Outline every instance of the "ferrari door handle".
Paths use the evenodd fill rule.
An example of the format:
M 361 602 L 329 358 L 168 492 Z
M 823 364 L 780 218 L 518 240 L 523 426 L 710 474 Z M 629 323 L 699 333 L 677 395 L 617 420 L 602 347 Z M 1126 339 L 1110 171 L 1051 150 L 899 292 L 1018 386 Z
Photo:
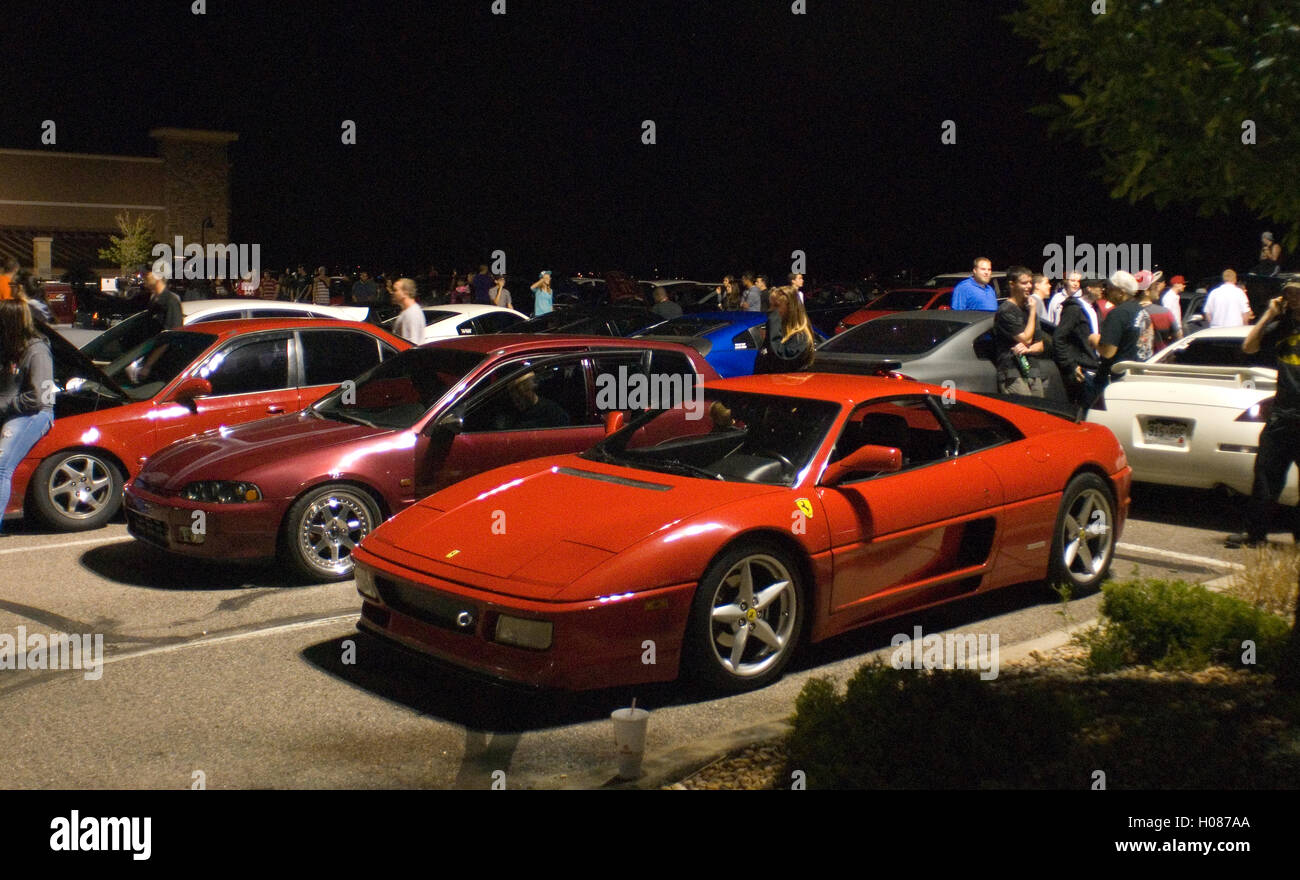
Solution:
M 267 407 L 266 411 L 269 413 L 275 414 L 284 412 L 284 406 L 272 404 Z

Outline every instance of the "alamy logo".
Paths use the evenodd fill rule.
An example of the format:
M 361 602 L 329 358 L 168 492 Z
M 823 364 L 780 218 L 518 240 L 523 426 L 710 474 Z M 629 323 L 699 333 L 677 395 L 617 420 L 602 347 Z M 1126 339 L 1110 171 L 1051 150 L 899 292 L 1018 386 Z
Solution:
M 69 635 L 55 632 L 47 636 L 38 632 L 28 635 L 25 627 L 19 625 L 16 636 L 0 632 L 0 670 L 49 670 L 82 669 L 86 680 L 98 680 L 102 677 L 103 657 L 103 634 Z
M 659 374 L 647 375 L 639 371 L 630 372 L 626 365 L 620 365 L 617 374 L 610 372 L 596 376 L 596 406 L 602 412 L 619 410 L 668 409 L 680 404 L 685 408 L 687 420 L 701 420 L 704 414 L 703 383 L 693 374 Z
M 130 851 L 134 860 L 148 860 L 151 855 L 151 817 L 81 817 L 78 810 L 72 810 L 69 817 L 57 817 L 51 820 L 50 850 L 57 852 L 96 851 Z
M 1143 270 L 1152 271 L 1151 244 L 1076 243 L 1073 236 L 1067 234 L 1064 245 L 1052 242 L 1043 247 L 1044 266 L 1042 274 L 1050 278 L 1062 278 L 1076 272 L 1087 278 L 1108 278 L 1116 271 L 1135 273 Z
M 161 277 L 191 280 L 224 278 L 249 280 L 255 285 L 260 282 L 260 244 L 209 243 L 205 247 L 193 242 L 186 244 L 181 236 L 174 236 L 174 245 L 163 243 L 156 244 L 150 253 L 153 258 L 152 271 Z
M 895 649 L 890 658 L 893 669 L 960 669 L 979 670 L 981 680 L 997 679 L 999 668 L 999 634 L 970 634 L 954 633 L 924 635 L 920 626 L 915 626 L 911 638 L 905 632 L 893 635 L 890 646 Z

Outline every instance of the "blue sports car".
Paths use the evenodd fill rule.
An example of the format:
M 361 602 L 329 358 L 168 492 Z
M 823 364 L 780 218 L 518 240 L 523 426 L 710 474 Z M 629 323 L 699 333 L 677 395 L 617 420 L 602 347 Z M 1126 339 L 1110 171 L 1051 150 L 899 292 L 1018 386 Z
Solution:
M 758 352 L 765 340 L 767 313 L 747 311 L 707 311 L 686 314 L 649 327 L 632 335 L 686 341 L 698 350 L 712 367 L 724 378 L 749 375 L 753 373 Z M 814 328 L 814 335 L 819 343 L 826 338 Z

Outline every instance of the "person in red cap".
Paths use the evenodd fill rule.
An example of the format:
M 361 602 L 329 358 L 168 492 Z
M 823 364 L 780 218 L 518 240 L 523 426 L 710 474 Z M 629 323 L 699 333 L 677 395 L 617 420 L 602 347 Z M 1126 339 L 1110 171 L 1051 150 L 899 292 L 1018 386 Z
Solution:
M 1181 275 L 1174 275 L 1170 280 L 1170 286 L 1163 294 L 1161 302 L 1174 315 L 1174 323 L 1175 339 L 1181 338 L 1183 334 L 1181 325 L 1182 311 L 1181 295 L 1186 286 L 1186 278 Z

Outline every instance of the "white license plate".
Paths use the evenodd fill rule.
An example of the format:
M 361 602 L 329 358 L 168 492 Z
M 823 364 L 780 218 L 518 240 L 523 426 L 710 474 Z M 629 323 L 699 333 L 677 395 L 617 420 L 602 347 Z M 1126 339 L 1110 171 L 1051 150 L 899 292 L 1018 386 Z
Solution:
M 1177 447 L 1186 447 L 1189 428 L 1188 423 L 1176 420 L 1154 419 L 1148 419 L 1144 426 L 1144 439 L 1147 444 L 1167 445 Z

